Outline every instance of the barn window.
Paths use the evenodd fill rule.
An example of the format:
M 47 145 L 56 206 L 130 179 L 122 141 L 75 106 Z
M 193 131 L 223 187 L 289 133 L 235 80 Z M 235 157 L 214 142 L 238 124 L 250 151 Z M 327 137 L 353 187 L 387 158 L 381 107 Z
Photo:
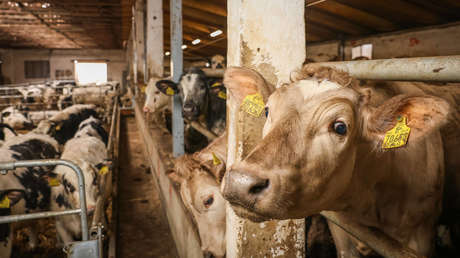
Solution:
M 51 77 L 50 76 L 50 64 L 48 60 L 35 60 L 33 61 L 24 61 L 24 65 L 25 77 L 26 79 L 47 78 Z
M 79 61 L 75 61 L 75 73 L 77 82 L 82 83 L 102 83 L 107 82 L 107 63 L 105 62 L 91 62 Z
M 357 60 L 368 59 L 368 60 L 372 59 L 372 44 L 363 44 L 352 48 L 352 60 Z

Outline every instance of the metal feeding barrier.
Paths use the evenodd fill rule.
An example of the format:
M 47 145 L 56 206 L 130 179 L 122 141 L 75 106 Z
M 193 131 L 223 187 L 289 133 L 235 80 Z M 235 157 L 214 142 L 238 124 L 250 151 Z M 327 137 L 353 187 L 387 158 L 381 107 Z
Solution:
M 58 159 L 46 159 L 44 160 L 33 160 L 25 161 L 3 162 L 0 163 L 0 174 L 5 175 L 10 171 L 20 167 L 54 166 L 61 165 L 71 168 L 77 175 L 80 204 L 80 208 L 71 210 L 59 211 L 51 211 L 17 215 L 0 216 L 0 224 L 16 222 L 28 220 L 70 215 L 79 214 L 81 219 L 82 241 L 74 242 L 71 243 L 63 249 L 71 258 L 97 258 L 102 257 L 102 229 L 98 228 L 97 236 L 95 240 L 89 240 L 86 203 L 85 186 L 83 173 L 77 165 L 71 161 Z

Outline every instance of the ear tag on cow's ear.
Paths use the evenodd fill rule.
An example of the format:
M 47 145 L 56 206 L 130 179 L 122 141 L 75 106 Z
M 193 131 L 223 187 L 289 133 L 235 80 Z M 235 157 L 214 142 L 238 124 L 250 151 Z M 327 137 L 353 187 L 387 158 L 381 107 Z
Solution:
M 222 163 L 220 159 L 216 156 L 214 152 L 212 152 L 213 161 L 213 165 L 214 165 L 216 166 L 221 164 Z
M 175 94 L 174 90 L 170 87 L 169 86 L 166 90 L 166 94 L 171 96 L 175 95 Z
M 10 208 L 10 200 L 6 194 L 3 199 L 0 202 L 0 208 Z
M 98 171 L 99 175 L 104 175 L 108 173 L 109 171 L 109 170 L 108 166 L 102 166 L 99 171 L 99 173 Z
M 212 84 L 211 88 L 214 87 L 218 87 L 224 85 L 220 82 L 216 82 Z
M 48 177 L 48 185 L 51 187 L 55 187 L 60 185 L 60 183 L 59 179 L 52 177 Z
M 386 132 L 384 140 L 382 146 L 383 149 L 395 148 L 403 146 L 407 144 L 408 136 L 409 138 L 410 128 L 406 125 L 407 119 L 405 116 L 400 116 L 399 115 L 397 124 L 390 130 Z
M 145 93 L 146 89 L 146 86 L 145 85 L 141 87 L 141 92 L 144 93 Z
M 60 125 L 56 125 L 55 130 L 57 131 L 61 130 L 61 126 Z
M 227 98 L 226 92 L 222 91 L 219 91 L 217 96 L 222 99 L 226 100 Z
M 247 113 L 255 117 L 259 117 L 264 109 L 266 107 L 265 106 L 262 95 L 259 93 L 255 93 L 257 94 L 251 94 L 246 96 L 243 101 L 241 105 L 241 108 Z

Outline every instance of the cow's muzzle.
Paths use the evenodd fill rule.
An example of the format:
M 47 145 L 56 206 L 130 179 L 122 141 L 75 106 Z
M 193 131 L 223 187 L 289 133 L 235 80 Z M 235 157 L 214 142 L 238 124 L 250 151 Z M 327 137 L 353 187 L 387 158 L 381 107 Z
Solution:
M 238 205 L 250 210 L 254 209 L 257 203 L 266 193 L 270 185 L 270 180 L 266 178 L 262 178 L 252 174 L 239 170 L 230 170 L 225 176 L 225 181 L 223 187 L 223 197 L 227 200 L 232 204 Z
M 195 105 L 192 103 L 185 103 L 183 106 L 183 113 L 184 117 L 185 117 L 190 120 L 196 120 L 199 116 L 199 108 Z

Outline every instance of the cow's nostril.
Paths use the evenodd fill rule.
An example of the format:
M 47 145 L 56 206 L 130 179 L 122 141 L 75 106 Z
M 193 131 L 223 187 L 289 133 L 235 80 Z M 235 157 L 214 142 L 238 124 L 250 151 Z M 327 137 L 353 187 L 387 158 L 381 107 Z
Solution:
M 255 183 L 254 185 L 250 187 L 249 192 L 251 194 L 258 194 L 264 190 L 264 189 L 268 188 L 269 184 L 269 179 L 265 179 Z
M 213 255 L 214 254 L 208 251 L 204 251 L 203 253 L 203 257 L 206 258 L 215 258 L 215 256 Z

